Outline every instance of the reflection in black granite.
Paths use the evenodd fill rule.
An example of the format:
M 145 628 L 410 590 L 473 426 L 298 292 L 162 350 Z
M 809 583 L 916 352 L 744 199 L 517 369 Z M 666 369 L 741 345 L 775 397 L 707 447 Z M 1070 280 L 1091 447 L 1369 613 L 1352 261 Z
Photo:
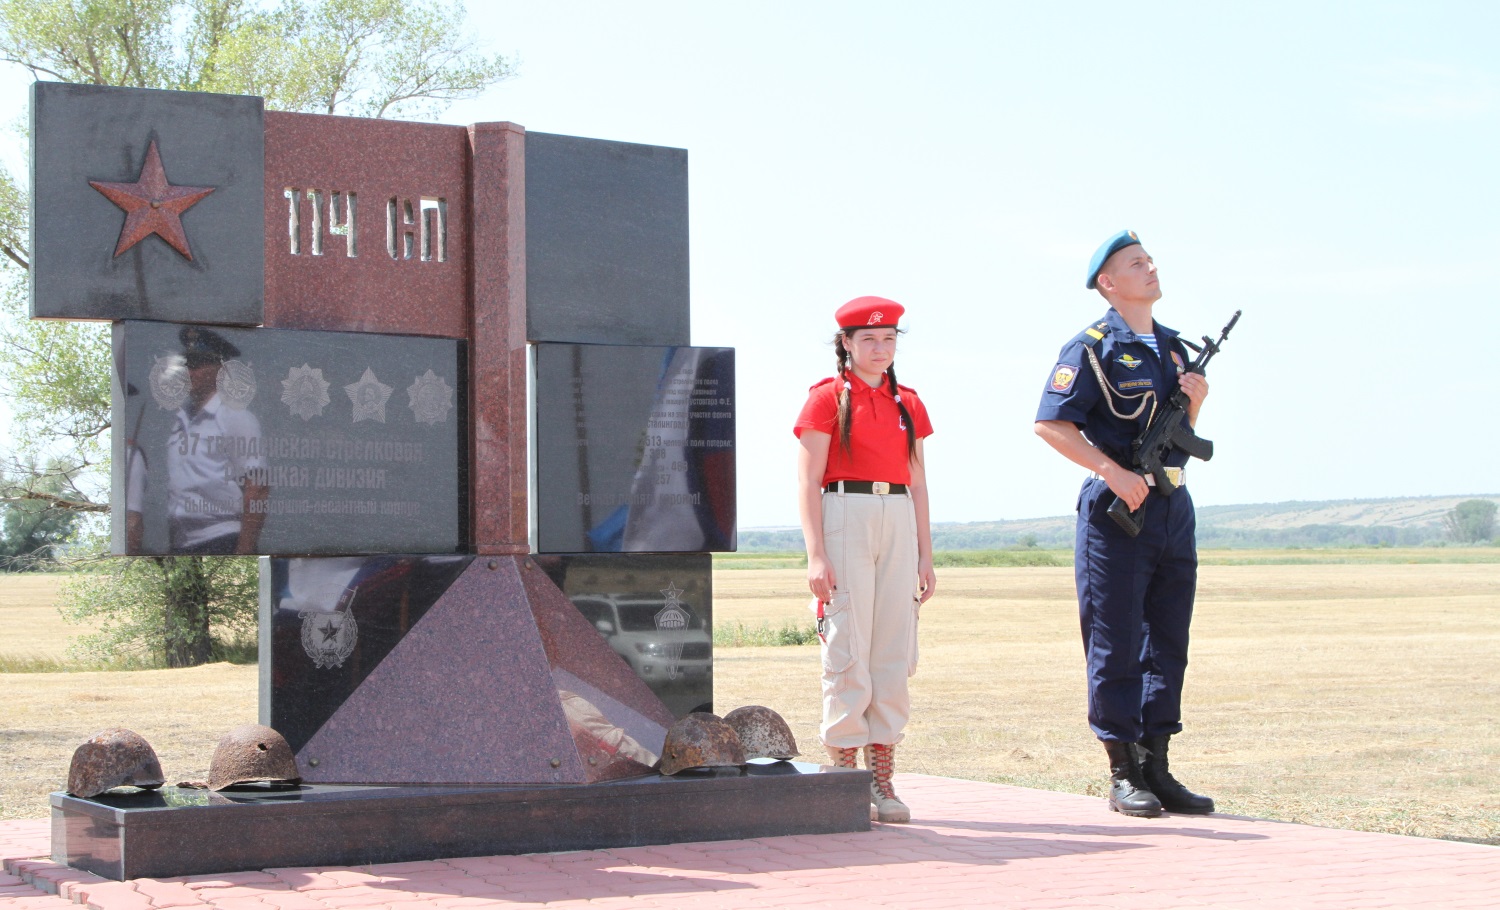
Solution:
M 270 647 L 262 647 L 260 659 L 263 684 L 260 721 L 281 733 L 296 753 L 352 694 L 364 680 L 438 600 L 475 557 L 451 556 L 272 559 L 262 561 L 262 572 L 270 576 L 262 585 L 261 624 L 270 629 Z
M 112 513 L 113 550 L 118 554 L 268 554 L 451 553 L 465 549 L 465 362 L 461 341 L 374 334 L 231 328 L 125 321 L 115 325 L 114 427 L 113 501 L 126 504 Z
M 731 552 L 736 546 L 734 349 L 724 348 L 541 344 L 535 347 L 537 535 L 539 552 Z
M 693 711 L 711 711 L 713 698 L 712 665 L 712 586 L 711 557 L 707 555 L 576 554 L 539 556 L 533 558 L 612 647 L 678 719 Z

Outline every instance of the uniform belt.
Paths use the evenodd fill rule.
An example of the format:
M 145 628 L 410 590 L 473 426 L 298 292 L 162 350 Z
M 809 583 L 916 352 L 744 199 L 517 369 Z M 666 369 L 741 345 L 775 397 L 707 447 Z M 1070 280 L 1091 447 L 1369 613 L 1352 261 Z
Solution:
M 1185 485 L 1185 468 L 1181 467 L 1165 467 L 1164 470 L 1167 475 L 1169 481 L 1176 487 L 1181 487 Z M 1148 486 L 1156 486 L 1154 474 L 1146 473 L 1143 476 Z M 1103 479 L 1102 475 L 1095 473 L 1090 473 L 1093 479 Z
M 840 481 L 827 484 L 824 488 L 826 492 L 841 493 L 875 494 L 879 495 L 892 494 L 906 494 L 907 488 L 906 484 L 895 483 L 864 481 Z

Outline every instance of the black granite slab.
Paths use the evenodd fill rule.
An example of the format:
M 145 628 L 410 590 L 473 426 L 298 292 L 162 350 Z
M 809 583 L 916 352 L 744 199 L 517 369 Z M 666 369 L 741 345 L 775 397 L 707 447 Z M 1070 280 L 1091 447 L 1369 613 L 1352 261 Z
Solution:
M 52 793 L 52 860 L 111 879 L 159 878 L 287 867 L 372 864 L 470 856 L 548 852 L 788 835 L 869 831 L 869 772 L 789 762 L 755 763 L 743 769 L 718 769 L 578 786 L 488 788 L 303 786 L 286 792 L 251 788 L 213 793 L 168 787 L 156 793 L 108 794 L 89 800 Z
M 536 426 L 535 490 L 536 548 L 539 553 L 617 552 L 730 552 L 736 547 L 734 352 L 733 348 L 539 344 L 534 349 Z
M 149 322 L 122 322 L 114 328 L 113 439 L 112 550 L 117 554 L 249 553 L 278 555 L 461 552 L 466 522 L 464 351 L 462 341 L 358 333 L 196 327 Z
M 689 344 L 689 319 L 688 195 L 687 150 L 533 132 L 525 135 L 525 204 L 527 340 L 532 341 L 619 344 Z
M 712 585 L 712 557 L 707 554 L 658 555 L 614 553 L 536 556 L 534 560 L 613 649 L 648 686 L 678 719 L 694 711 L 713 712 Z
M 264 143 L 262 98 L 39 82 L 32 86 L 31 157 L 32 219 L 31 314 L 38 318 L 135 319 L 234 324 L 260 324 L 264 291 Z M 166 216 L 165 233 L 151 232 L 117 254 L 128 227 L 126 210 L 90 183 L 135 184 L 150 178 L 154 156 L 168 185 L 212 190 L 209 194 Z M 168 240 L 178 224 L 180 251 Z M 146 210 L 167 213 L 175 203 Z
M 416 556 L 267 558 L 261 562 L 261 722 L 284 735 L 294 752 L 299 751 L 431 608 L 474 559 L 471 555 Z

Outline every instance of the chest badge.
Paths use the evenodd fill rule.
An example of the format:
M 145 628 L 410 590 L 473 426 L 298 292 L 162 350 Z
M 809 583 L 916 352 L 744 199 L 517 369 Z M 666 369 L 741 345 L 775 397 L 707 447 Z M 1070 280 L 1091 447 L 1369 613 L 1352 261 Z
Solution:
M 1171 353 L 1171 358 L 1176 366 L 1179 373 L 1187 371 L 1180 353 L 1173 351 Z
M 1145 362 L 1129 354 L 1125 353 L 1115 361 L 1128 369 L 1133 371 L 1139 368 Z

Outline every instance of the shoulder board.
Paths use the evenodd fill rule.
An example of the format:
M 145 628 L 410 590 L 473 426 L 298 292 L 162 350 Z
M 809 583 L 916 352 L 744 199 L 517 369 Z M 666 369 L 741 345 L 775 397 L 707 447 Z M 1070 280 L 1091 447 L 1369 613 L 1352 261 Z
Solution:
M 1107 337 L 1112 330 L 1107 321 L 1101 320 L 1085 328 L 1074 337 L 1073 341 L 1079 341 L 1089 346 L 1093 346 Z

